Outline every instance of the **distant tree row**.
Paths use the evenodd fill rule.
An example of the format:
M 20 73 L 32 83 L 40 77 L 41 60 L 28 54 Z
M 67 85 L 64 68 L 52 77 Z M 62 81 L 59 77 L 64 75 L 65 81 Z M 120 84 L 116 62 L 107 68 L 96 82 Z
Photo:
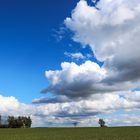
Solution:
M 0 127 L 3 128 L 30 128 L 32 123 L 32 121 L 30 117 L 20 116 L 19 117 L 9 116 L 6 123 L 4 124 L 1 123 L 2 121 L 1 120 L 1 116 L 0 116 Z
M 107 125 L 105 125 L 105 121 L 103 119 L 99 119 L 98 124 L 99 122 L 100 127 L 107 127 Z M 77 126 L 79 122 L 75 121 L 73 123 L 74 128 L 75 127 Z

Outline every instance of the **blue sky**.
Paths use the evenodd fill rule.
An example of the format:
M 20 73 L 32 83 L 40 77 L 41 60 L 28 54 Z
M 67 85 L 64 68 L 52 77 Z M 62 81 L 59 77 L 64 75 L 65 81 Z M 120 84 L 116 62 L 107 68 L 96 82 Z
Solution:
M 64 52 L 68 50 L 70 52 L 74 50 L 78 51 L 81 50 L 79 43 L 73 42 L 70 37 L 71 37 L 72 33 L 64 34 L 64 38 L 61 41 L 57 39 L 59 35 L 60 28 L 64 27 L 64 19 L 68 16 L 70 16 L 72 10 L 76 5 L 78 1 L 67 1 L 63 0 L 54 2 L 53 1 L 37 0 L 34 1 L 30 0 L 19 1 L 15 0 L 11 2 L 10 0 L 0 1 L 0 20 L 1 18 L 0 27 L 0 63 L 1 67 L 0 72 L 1 76 L 0 80 L 0 84 L 1 94 L 7 96 L 14 96 L 23 102 L 30 103 L 32 99 L 41 96 L 40 92 L 43 88 L 47 86 L 47 80 L 45 77 L 45 70 L 54 69 L 60 69 L 60 63 L 63 61 L 71 61 L 70 59 L 64 56 Z M 91 53 L 90 49 L 85 48 L 83 53 Z M 75 48 L 69 47 L 71 45 L 77 46 Z
M 52 123 L 52 126 L 67 126 L 78 120 L 80 126 L 97 126 L 98 119 L 102 118 L 106 119 L 108 125 L 140 125 L 139 116 L 140 86 L 140 68 L 139 64 L 140 54 L 139 40 L 140 32 L 140 28 L 139 24 L 140 20 L 139 0 L 132 1 L 122 0 L 96 0 L 73 0 L 69 1 L 63 0 L 56 1 L 46 0 L 6 0 L 0 2 L 0 100 L 1 104 L 0 109 L 0 114 L 9 115 L 30 115 L 33 119 L 33 126 L 48 126 Z M 120 116 L 120 120 L 116 119 Z M 41 94 L 42 89 L 44 94 Z
M 13 1 L 7 0 L 5 1 L 0 1 L 0 20 L 1 18 L 0 25 L 0 63 L 1 67 L 0 72 L 0 91 L 2 95 L 9 96 L 14 96 L 20 100 L 20 101 L 30 103 L 33 98 L 40 96 L 40 92 L 42 88 L 46 87 L 47 83 L 45 76 L 45 70 L 52 69 L 56 69 L 60 67 L 60 63 L 64 60 L 64 50 L 68 45 L 67 41 L 61 42 L 57 42 L 56 38 L 52 36 L 55 34 L 55 30 L 59 30 L 59 27 L 63 25 L 63 21 L 66 16 L 70 15 L 71 11 L 76 5 L 76 0 L 71 1 L 67 1 L 63 0 L 54 2 L 55 1 L 35 0 L 36 1 L 30 0 L 20 0 L 22 1 L 15 0 Z

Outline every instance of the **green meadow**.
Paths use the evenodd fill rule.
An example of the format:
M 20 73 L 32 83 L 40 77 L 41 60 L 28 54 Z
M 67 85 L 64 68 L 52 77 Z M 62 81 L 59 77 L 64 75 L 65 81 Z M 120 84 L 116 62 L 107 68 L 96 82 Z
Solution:
M 10 129 L 0 129 L 0 140 L 140 140 L 140 127 L 111 127 L 109 128 L 32 128 Z

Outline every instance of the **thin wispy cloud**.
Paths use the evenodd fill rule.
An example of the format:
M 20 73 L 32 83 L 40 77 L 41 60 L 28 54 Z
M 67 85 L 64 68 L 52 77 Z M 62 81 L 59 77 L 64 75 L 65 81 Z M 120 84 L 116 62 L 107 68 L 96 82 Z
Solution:
M 65 52 L 64 55 L 72 59 L 76 59 L 77 60 L 82 59 L 82 60 L 86 59 L 86 55 L 85 57 L 81 52 L 73 53 Z

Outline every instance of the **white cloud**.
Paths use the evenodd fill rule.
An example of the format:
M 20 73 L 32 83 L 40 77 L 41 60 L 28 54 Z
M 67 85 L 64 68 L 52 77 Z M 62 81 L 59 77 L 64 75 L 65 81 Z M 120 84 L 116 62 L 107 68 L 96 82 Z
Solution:
M 104 67 L 108 72 L 108 76 L 103 81 L 111 85 L 120 83 L 123 85 L 128 84 L 134 87 L 139 86 L 140 78 L 139 80 L 140 74 L 140 68 L 139 64 L 140 56 L 140 45 L 139 47 L 140 42 L 139 38 L 140 34 L 140 5 L 139 0 L 130 1 L 124 0 L 119 0 L 115 1 L 111 0 L 100 0 L 96 6 L 98 9 L 94 7 L 88 5 L 86 1 L 81 0 L 73 11 L 71 17 L 72 18 L 66 18 L 65 23 L 67 27 L 74 32 L 73 40 L 85 45 L 89 45 L 98 59 L 104 61 Z M 125 85 L 124 88 L 125 90 Z
M 42 92 L 51 92 L 56 95 L 62 95 L 67 96 L 73 98 L 86 97 L 92 94 L 94 94 L 103 90 L 110 90 L 110 91 L 114 90 L 115 86 L 111 88 L 101 83 L 100 83 L 106 76 L 107 71 L 103 68 L 100 68 L 98 64 L 95 63 L 90 61 L 86 61 L 86 62 L 80 65 L 78 65 L 73 62 L 71 63 L 65 62 L 61 64 L 62 70 L 52 71 L 46 71 L 46 76 L 50 83 L 49 87 L 45 90 Z
M 68 57 L 72 58 L 73 59 L 79 60 L 80 59 L 86 59 L 86 57 L 81 53 L 80 52 L 74 53 L 65 52 L 64 54 Z
M 20 115 L 31 115 L 30 108 L 32 108 L 32 107 L 31 105 L 27 105 L 23 103 L 20 103 L 16 98 L 12 96 L 8 97 L 3 97 L 5 96 L 0 95 L 0 104 L 1 102 L 0 109 L 0 114 L 5 115 L 17 115 L 15 116 Z
M 103 60 L 109 59 L 111 57 L 123 51 L 125 55 L 130 48 L 133 53 L 140 52 L 140 50 L 138 44 L 139 43 L 139 39 L 134 39 L 137 40 L 132 42 L 132 39 L 139 35 L 137 35 L 140 31 L 140 24 L 139 26 L 140 18 L 140 7 L 139 0 L 130 1 L 124 0 L 119 0 L 115 1 L 111 0 L 110 1 L 106 0 L 100 0 L 97 5 L 97 7 L 101 10 L 98 10 L 94 7 L 88 5 L 86 1 L 81 0 L 77 5 L 75 9 L 73 10 L 71 18 L 66 18 L 65 23 L 68 28 L 72 30 L 75 34 L 73 38 L 74 40 L 83 44 L 89 44 L 92 49 L 95 53 L 98 59 Z M 131 42 L 131 45 L 128 44 Z M 132 48 L 135 47 L 135 49 Z M 136 50 L 137 47 L 137 52 Z
M 95 119 L 97 119 L 98 114 L 110 113 L 111 112 L 122 109 L 125 111 L 139 110 L 140 106 L 139 101 L 140 91 L 135 92 L 127 91 L 133 88 L 138 87 L 140 82 L 140 67 L 139 63 L 140 57 L 140 38 L 140 5 L 139 0 L 130 1 L 126 0 L 101 0 L 97 3 L 96 8 L 88 5 L 86 1 L 81 0 L 73 11 L 71 17 L 65 19 L 65 24 L 70 30 L 74 32 L 73 40 L 82 44 L 83 45 L 89 45 L 98 59 L 104 61 L 104 65 L 100 68 L 95 62 L 87 61 L 80 65 L 78 65 L 75 63 L 63 62 L 61 65 L 61 70 L 50 71 L 46 71 L 46 76 L 50 83 L 50 85 L 42 92 L 51 92 L 55 98 L 48 99 L 44 98 L 34 100 L 34 102 L 39 103 L 49 103 L 45 105 L 40 105 L 39 109 L 40 108 L 46 108 L 44 110 L 40 109 L 40 113 L 35 114 L 40 117 L 45 115 L 56 123 L 58 118 L 62 123 L 67 121 L 71 122 L 78 119 L 85 124 L 91 122 L 90 116 L 95 116 Z M 139 123 L 136 118 L 138 115 L 134 116 L 122 116 L 120 122 L 117 121 L 110 118 L 110 124 L 124 122 L 123 124 L 136 124 L 136 120 Z M 78 58 L 83 57 L 81 54 L 66 54 L 74 58 Z M 128 118 L 130 120 L 128 123 Z
M 109 126 L 139 126 L 140 124 L 140 120 L 139 119 L 140 115 L 133 112 L 129 112 L 127 115 L 127 112 L 124 112 L 124 114 L 120 114 L 108 116 L 106 117 L 106 121 Z
M 94 94 L 101 93 L 110 93 L 120 91 L 127 91 L 132 88 L 136 86 L 137 84 L 138 83 L 125 80 L 127 81 L 124 81 L 120 79 L 116 82 L 115 79 L 113 82 L 113 77 L 111 77 L 111 73 L 114 76 L 118 75 L 112 71 L 112 73 L 105 67 L 101 67 L 97 64 L 94 62 L 90 61 L 86 61 L 86 62 L 80 65 L 75 64 L 74 62 L 70 63 L 69 62 L 65 62 L 61 64 L 61 70 L 51 71 L 52 70 L 46 71 L 46 76 L 49 81 L 49 85 L 46 89 L 41 92 L 45 93 L 50 92 L 55 96 L 61 96 L 53 98 L 53 102 L 55 100 L 56 102 L 60 101 L 61 102 L 65 100 L 70 101 L 71 99 L 75 100 L 79 100 L 83 98 L 87 98 Z M 47 101 L 51 103 L 52 99 L 42 99 L 42 102 L 47 102 Z M 126 77 L 129 78 L 129 75 Z M 119 76 L 118 77 L 115 78 L 119 78 Z
M 7 115 L 12 115 L 16 116 L 20 115 L 31 116 L 31 117 L 33 121 L 33 127 L 38 126 L 46 126 L 50 127 L 55 126 L 71 126 L 74 121 L 78 121 L 79 122 L 79 126 L 85 126 L 98 125 L 98 119 L 100 114 L 105 114 L 106 118 L 108 118 L 107 121 L 109 125 L 113 125 L 118 121 L 113 119 L 116 117 L 111 117 L 110 113 L 114 112 L 118 110 L 123 109 L 126 115 L 133 111 L 138 110 L 140 109 L 140 105 L 139 101 L 132 97 L 133 94 L 135 98 L 136 96 L 138 99 L 140 95 L 140 91 L 136 91 L 136 92 L 123 93 L 97 94 L 93 95 L 89 98 L 82 99 L 78 101 L 63 102 L 57 103 L 52 103 L 36 105 L 26 104 L 20 102 L 14 97 L 5 97 L 1 95 L 0 98 L 1 105 L 0 108 L 0 114 L 4 116 Z M 137 115 L 133 115 L 131 116 L 133 117 L 129 116 L 131 123 L 128 123 L 130 124 L 135 125 L 139 123 L 139 121 L 136 122 L 137 118 Z M 118 125 L 123 124 L 127 125 L 127 123 L 124 123 L 125 121 L 127 122 L 128 118 L 124 117 L 123 118 L 119 120 Z M 125 111 L 129 111 L 128 113 Z

